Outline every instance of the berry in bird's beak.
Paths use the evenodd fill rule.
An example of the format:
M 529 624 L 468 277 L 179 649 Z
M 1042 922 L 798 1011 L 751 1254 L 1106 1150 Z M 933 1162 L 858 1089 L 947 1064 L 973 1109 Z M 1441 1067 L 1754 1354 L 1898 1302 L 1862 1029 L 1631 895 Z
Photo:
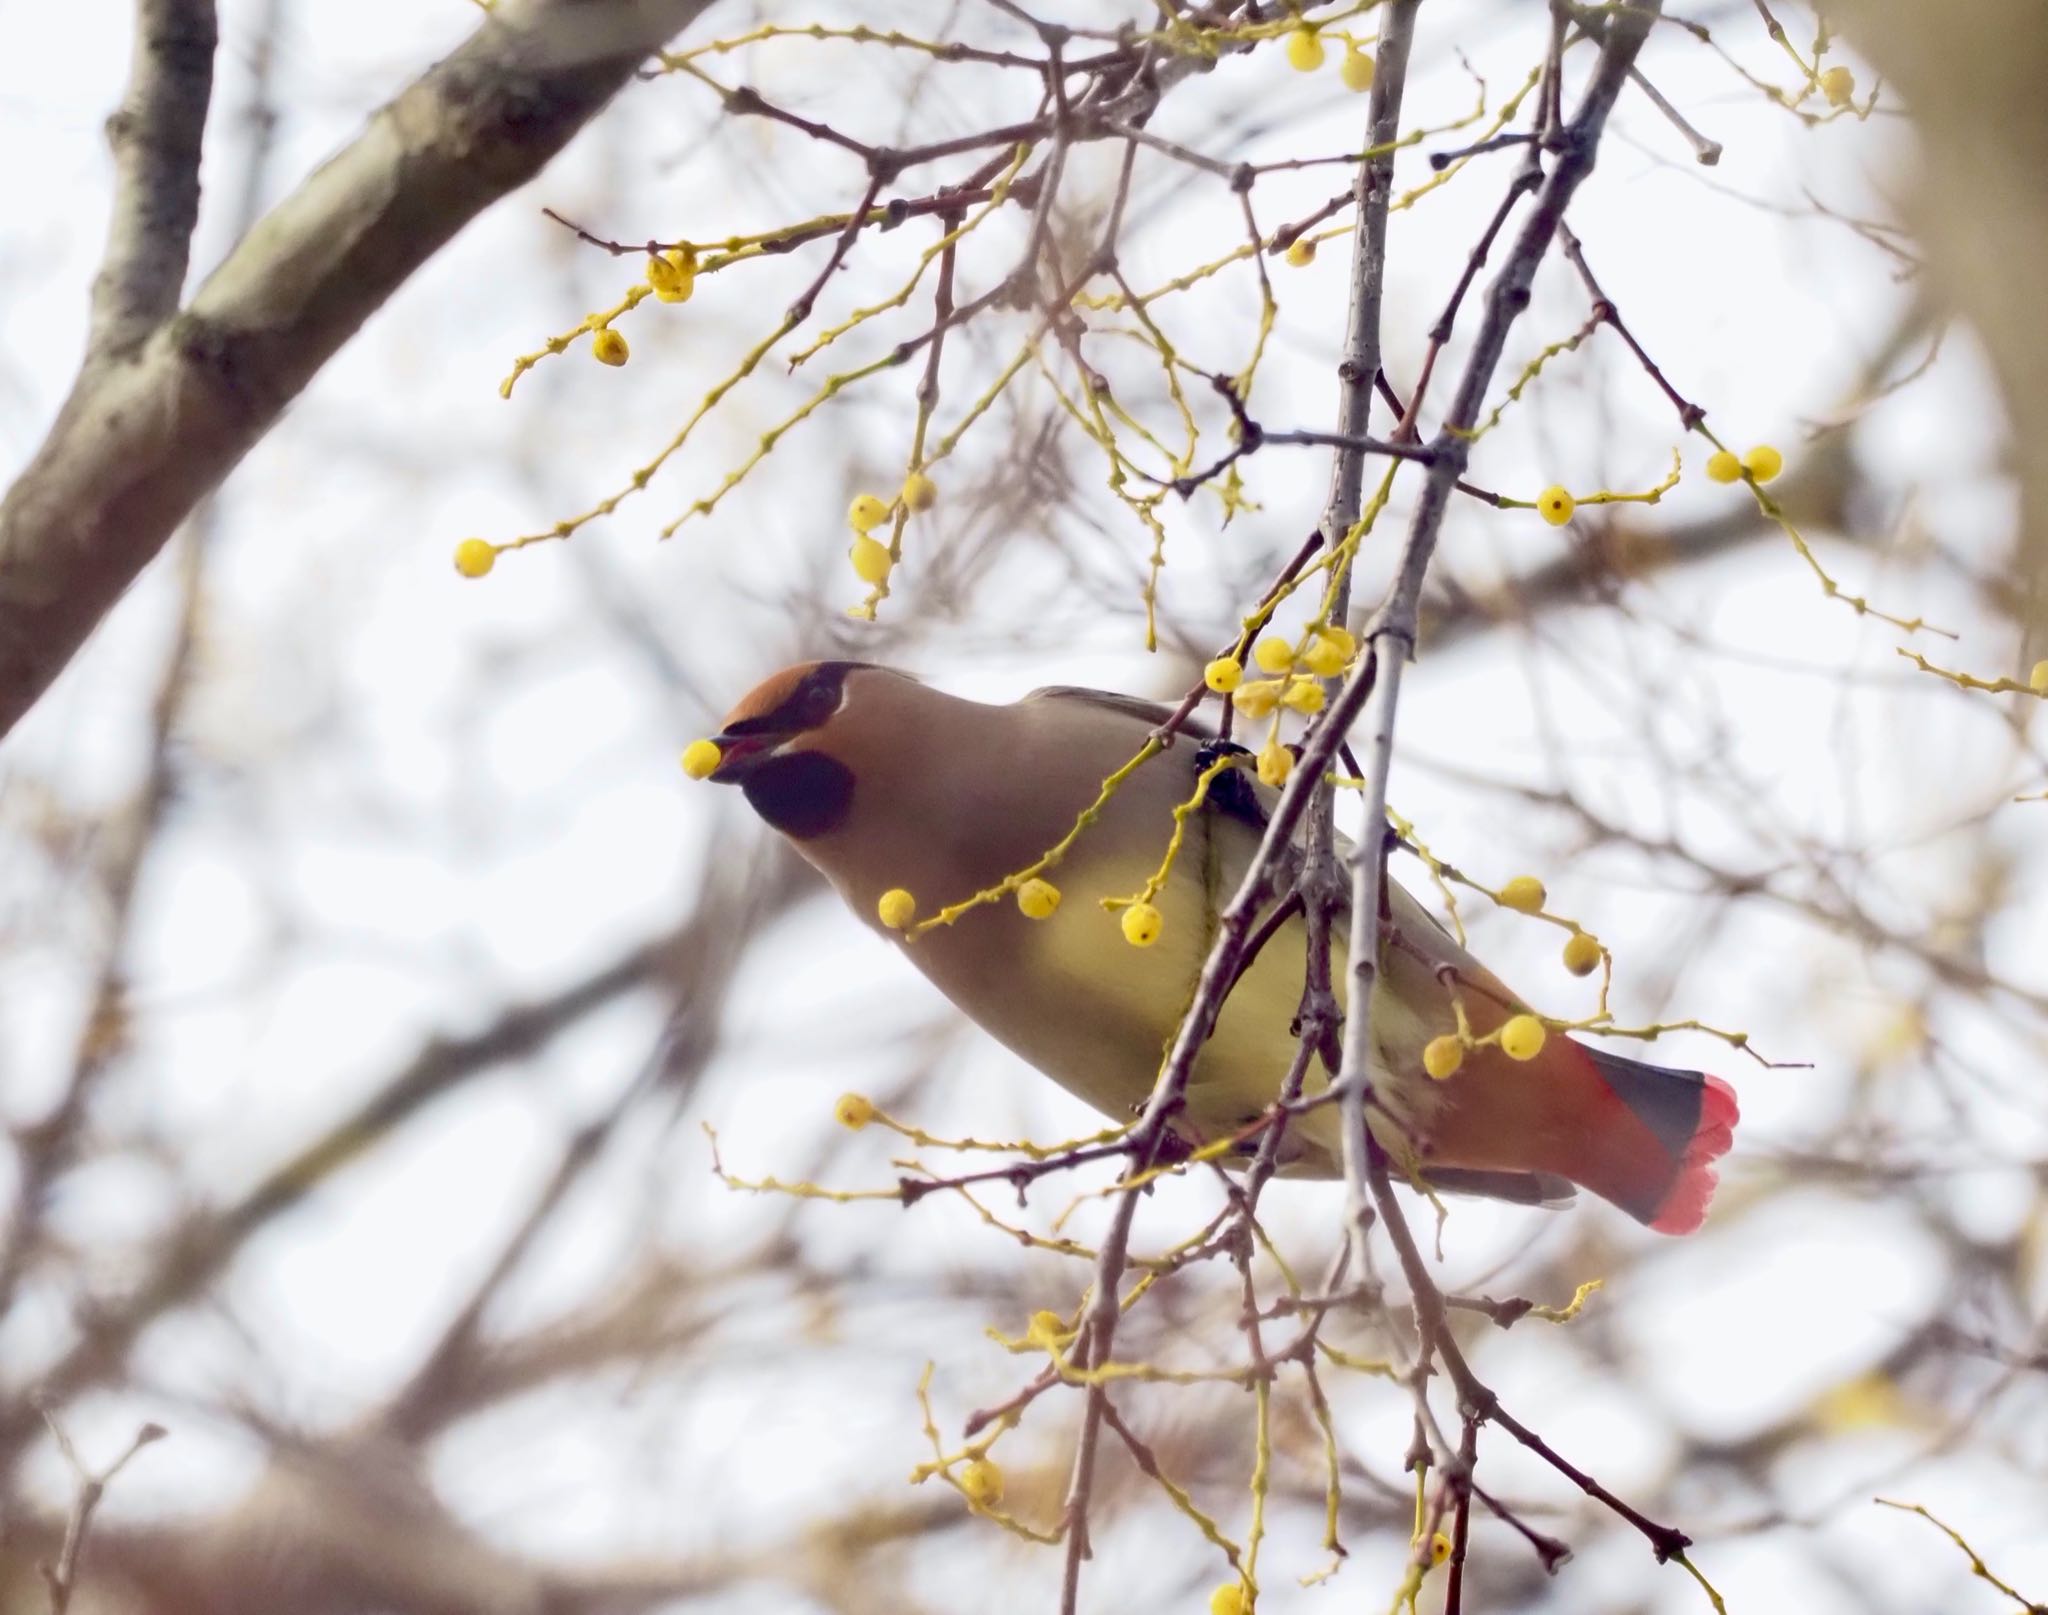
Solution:
M 773 753 L 789 736 L 782 734 L 755 731 L 738 734 L 721 734 L 702 744 L 714 749 L 717 754 L 716 762 L 701 777 L 715 783 L 736 783 L 743 779 L 753 766 Z

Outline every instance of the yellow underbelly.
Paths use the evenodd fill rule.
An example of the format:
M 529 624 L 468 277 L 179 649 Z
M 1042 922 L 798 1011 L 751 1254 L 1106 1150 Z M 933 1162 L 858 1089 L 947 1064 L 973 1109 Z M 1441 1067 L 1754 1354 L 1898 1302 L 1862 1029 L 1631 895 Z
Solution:
M 1031 922 L 1014 912 L 983 912 L 961 923 L 998 927 L 997 936 L 929 938 L 909 951 L 963 1010 L 1021 1057 L 1113 1120 L 1129 1120 L 1151 1093 L 1216 932 L 1216 911 L 1230 891 L 1196 859 L 1185 859 L 1157 900 L 1165 920 L 1163 935 L 1151 947 L 1134 948 L 1100 898 L 1133 895 L 1151 872 L 1152 865 L 1113 867 L 1098 858 L 1063 869 L 1064 902 L 1048 920 Z M 1180 1131 L 1205 1140 L 1234 1131 L 1260 1115 L 1278 1095 L 1297 1047 L 1293 1026 L 1302 999 L 1307 928 L 1295 920 L 1273 936 L 1233 991 L 1193 1070 Z M 1429 1030 L 1384 990 L 1375 1002 L 1375 1044 L 1412 1073 Z M 1290 1129 L 1298 1171 L 1333 1171 L 1338 1131 L 1334 1106 L 1303 1115 Z M 1374 1083 L 1402 1112 L 1410 1130 L 1425 1130 L 1427 1091 L 1379 1063 Z M 1332 972 L 1341 1005 L 1346 993 L 1346 950 L 1341 936 L 1333 939 Z M 1330 1079 L 1320 1060 L 1311 1060 L 1304 1093 L 1323 1093 Z

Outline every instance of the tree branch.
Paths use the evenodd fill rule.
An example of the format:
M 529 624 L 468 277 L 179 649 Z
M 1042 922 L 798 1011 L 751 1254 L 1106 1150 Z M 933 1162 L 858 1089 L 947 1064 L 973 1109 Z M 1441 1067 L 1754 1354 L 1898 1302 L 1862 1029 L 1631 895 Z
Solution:
M 93 288 L 90 351 L 95 358 L 121 358 L 133 352 L 178 308 L 200 201 L 199 168 L 203 135 L 210 102 L 218 25 L 213 0 L 138 0 L 134 59 L 125 100 L 106 126 L 115 161 L 114 199 L 107 251 Z
M 1352 977 L 1339 1082 L 1348 1215 L 1359 1229 L 1371 1214 L 1366 1107 L 1374 1062 L 1373 999 L 1378 973 L 1386 846 L 1382 833 L 1401 673 L 1414 648 L 1422 583 L 1455 485 L 1465 470 L 1477 419 L 1513 323 L 1528 304 L 1533 278 L 1579 185 L 1592 172 L 1603 128 L 1661 5 L 1661 0 L 1635 0 L 1611 16 L 1598 63 L 1575 117 L 1556 137 L 1559 155 L 1486 298 L 1484 315 L 1450 410 L 1438 434 L 1392 586 L 1366 628 L 1367 656 L 1329 711 L 1324 724 L 1342 729 L 1362 707 L 1365 730 L 1363 833 L 1352 854 L 1353 898 L 1349 960 Z
M 0 506 L 0 735 L 12 728 L 201 497 L 225 477 L 340 347 L 412 274 L 486 206 L 530 179 L 627 82 L 645 57 L 701 11 L 709 0 L 502 0 L 471 38 L 377 114 L 362 136 L 312 175 L 237 246 L 184 312 L 156 326 L 130 355 L 90 355 L 47 438 Z M 138 302 L 121 292 L 122 310 L 154 311 L 163 300 L 164 262 L 125 253 L 118 219 L 110 285 L 151 287 Z M 151 8 L 185 12 L 172 0 L 151 0 Z

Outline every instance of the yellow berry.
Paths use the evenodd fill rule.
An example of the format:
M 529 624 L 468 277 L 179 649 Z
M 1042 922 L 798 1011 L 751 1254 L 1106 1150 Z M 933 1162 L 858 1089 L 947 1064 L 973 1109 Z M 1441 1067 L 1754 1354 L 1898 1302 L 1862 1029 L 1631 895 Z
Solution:
M 1433 1079 L 1441 1081 L 1453 1076 L 1462 1066 L 1465 1055 L 1464 1043 L 1457 1035 L 1447 1034 L 1432 1039 L 1423 1050 L 1424 1071 Z
M 1450 1557 L 1453 1545 L 1449 1537 L 1441 1532 L 1435 1532 L 1430 1543 L 1432 1564 L 1441 1565 Z
M 1754 447 L 1743 457 L 1742 465 L 1758 483 L 1766 483 L 1777 477 L 1783 469 L 1783 455 L 1774 447 L 1767 444 Z
M 1317 31 L 1310 27 L 1298 27 L 1289 32 L 1287 47 L 1287 55 L 1291 66 L 1298 72 L 1311 73 L 1321 68 L 1325 60 L 1325 48 Z
M 850 526 L 858 533 L 867 533 L 888 518 L 889 507 L 882 499 L 871 493 L 863 493 L 856 496 L 850 504 L 847 517 Z
M 703 780 L 715 772 L 722 760 L 721 750 L 715 742 L 707 739 L 699 739 L 690 743 L 682 753 L 681 766 L 686 775 L 693 780 Z
M 1555 485 L 1541 492 L 1537 501 L 1537 508 L 1544 520 L 1554 526 L 1561 526 L 1570 520 L 1576 508 L 1575 499 L 1564 487 Z
M 1295 759 L 1291 752 L 1275 739 L 1268 741 L 1258 754 L 1256 762 L 1257 776 L 1262 783 L 1276 789 L 1283 787 L 1291 774 Z
M 694 249 L 686 245 L 659 256 L 650 255 L 645 277 L 660 301 L 675 303 L 687 301 L 693 292 L 697 264 Z
M 1254 648 L 1254 660 L 1261 670 L 1269 674 L 1278 674 L 1287 671 L 1294 662 L 1294 651 L 1288 641 L 1278 636 L 1268 636 L 1258 641 Z
M 1058 907 L 1062 896 L 1058 888 L 1048 881 L 1035 877 L 1025 881 L 1017 890 L 1016 897 L 1018 907 L 1026 917 L 1037 921 L 1050 917 Z
M 675 303 L 687 301 L 693 293 L 696 264 L 693 250 L 685 248 L 671 251 L 665 255 L 649 256 L 646 273 L 648 284 L 661 301 Z
M 1281 682 L 1277 680 L 1257 680 L 1240 686 L 1233 695 L 1237 710 L 1252 719 L 1259 719 L 1269 715 L 1277 706 L 1282 690 Z
M 1291 709 L 1304 714 L 1312 714 L 1322 709 L 1326 699 L 1326 694 L 1322 685 L 1309 677 L 1290 681 L 1282 697 L 1282 702 Z
M 930 510 L 937 501 L 938 491 L 933 480 L 921 472 L 914 472 L 905 479 L 900 495 L 903 505 L 913 513 L 920 513 Z
M 1288 247 L 1284 256 L 1288 266 L 1296 268 L 1303 268 L 1312 264 L 1316 258 L 1317 244 L 1312 238 L 1299 237 Z
M 630 349 L 623 335 L 607 325 L 593 333 L 591 350 L 593 358 L 605 365 L 615 367 L 624 365 L 630 356 Z
M 993 1460 L 984 1457 L 974 1459 L 962 1466 L 958 1477 L 961 1489 L 970 1502 L 980 1507 L 990 1507 L 1000 1502 L 1004 1491 L 1004 1478 L 999 1467 Z
M 494 568 L 497 551 L 494 545 L 479 538 L 469 538 L 460 542 L 454 552 L 454 566 L 460 575 L 473 579 L 483 577 Z
M 1599 968 L 1604 953 L 1597 939 L 1586 932 L 1576 932 L 1566 940 L 1563 950 L 1563 962 L 1568 971 L 1577 976 L 1588 976 Z
M 1163 917 L 1158 909 L 1148 901 L 1130 904 L 1124 911 L 1120 921 L 1121 930 L 1127 942 L 1136 947 L 1148 947 L 1157 941 L 1163 929 Z
M 1852 101 L 1856 86 L 1853 71 L 1845 66 L 1835 66 L 1824 71 L 1819 78 L 1819 86 L 1830 105 L 1836 108 L 1847 107 Z
M 1723 449 L 1715 452 L 1708 459 L 1705 467 L 1707 478 L 1718 483 L 1729 484 L 1738 481 L 1741 475 L 1741 460 L 1731 451 Z
M 1499 899 L 1502 905 L 1521 913 L 1534 914 L 1543 910 L 1547 902 L 1546 888 L 1540 880 L 1532 876 L 1520 875 L 1509 880 L 1500 892 Z
M 2048 695 L 2048 659 L 2035 662 L 2030 672 L 2028 681 L 2029 687 L 2035 694 Z
M 1251 1606 L 1247 1601 L 1242 1583 L 1234 1580 L 1221 1583 L 1212 1591 L 1209 1601 L 1210 1615 L 1251 1615 Z
M 1235 656 L 1223 656 L 1210 661 L 1204 669 L 1204 683 L 1211 690 L 1221 694 L 1229 694 L 1237 689 L 1242 681 L 1244 669 L 1242 663 Z
M 873 1102 L 859 1093 L 849 1092 L 844 1094 L 836 1101 L 834 1109 L 835 1119 L 848 1130 L 857 1131 L 862 1130 L 874 1120 L 877 1112 Z
M 860 580 L 871 585 L 879 585 L 887 579 L 894 565 L 889 547 L 866 532 L 861 532 L 855 538 L 849 552 L 852 568 Z
M 1302 660 L 1310 671 L 1322 678 L 1336 677 L 1341 673 L 1355 652 L 1356 642 L 1352 635 L 1340 628 L 1325 628 L 1317 633 L 1304 653 Z
M 1542 1021 L 1534 1015 L 1525 1013 L 1510 1018 L 1501 1029 L 1501 1047 L 1510 1058 L 1519 1061 L 1530 1061 L 1541 1053 L 1547 1038 L 1547 1031 Z
M 1346 89 L 1356 93 L 1364 93 L 1371 89 L 1375 76 L 1375 61 L 1370 53 L 1354 43 L 1348 46 L 1340 66 L 1340 77 Z
M 908 926 L 916 915 L 916 899 L 909 891 L 901 888 L 893 888 L 883 893 L 878 902 L 877 913 L 882 925 L 888 929 L 899 930 Z

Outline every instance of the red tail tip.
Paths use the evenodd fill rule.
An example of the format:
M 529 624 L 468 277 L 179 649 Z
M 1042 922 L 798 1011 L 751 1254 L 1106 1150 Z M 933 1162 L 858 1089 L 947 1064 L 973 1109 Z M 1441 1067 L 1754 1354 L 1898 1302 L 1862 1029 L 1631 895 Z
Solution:
M 1705 1075 L 1697 1125 L 1682 1155 L 1678 1169 L 1650 1224 L 1655 1231 L 1675 1235 L 1690 1234 L 1702 1226 L 1719 1178 L 1714 1162 L 1730 1150 L 1740 1110 L 1734 1089 L 1721 1078 Z

